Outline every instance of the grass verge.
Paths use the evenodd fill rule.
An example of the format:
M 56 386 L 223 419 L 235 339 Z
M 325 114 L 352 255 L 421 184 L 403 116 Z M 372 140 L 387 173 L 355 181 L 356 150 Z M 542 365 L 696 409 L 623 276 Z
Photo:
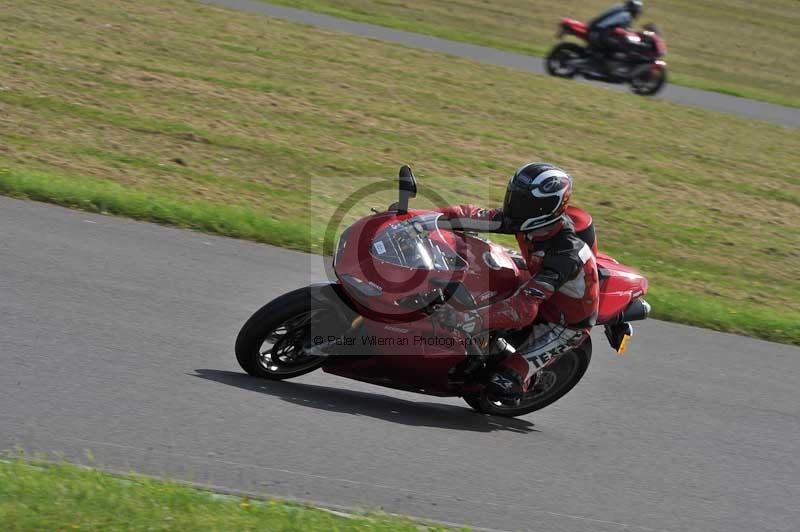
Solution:
M 655 21 L 665 34 L 669 47 L 670 81 L 677 84 L 800 108 L 800 67 L 794 59 L 799 37 L 800 13 L 794 0 L 772 0 L 768 5 L 740 0 L 709 0 L 702 2 L 676 0 L 668 2 L 647 2 L 642 21 Z M 369 0 L 264 0 L 271 3 L 311 10 L 339 17 L 449 39 L 545 57 L 555 42 L 554 36 L 558 19 L 563 16 L 588 21 L 614 3 L 609 0 L 497 0 L 490 2 L 482 0 L 408 0 L 399 3 Z
M 4 193 L 313 251 L 320 251 L 326 224 L 345 197 L 378 178 L 395 175 L 400 162 L 416 163 L 422 189 L 436 192 L 448 203 L 500 204 L 507 175 L 522 162 L 535 159 L 557 162 L 577 176 L 576 201 L 595 215 L 601 247 L 649 276 L 656 317 L 800 344 L 800 281 L 797 277 L 800 207 L 800 131 L 542 77 L 210 7 L 191 2 L 69 0 L 56 5 L 43 1 L 13 3 L 0 13 L 6 32 L 0 43 L 0 191 Z M 361 202 L 348 219 L 368 214 L 368 207 L 388 204 L 390 197 L 378 195 Z
M 213 493 L 173 482 L 132 475 L 123 477 L 63 463 L 55 464 L 10 459 L 0 461 L 0 529 L 10 532 L 36 530 L 195 530 L 354 531 L 417 532 L 421 530 L 438 531 L 455 530 L 392 516 L 365 514 L 339 514 L 303 505 L 274 500 L 261 500 Z

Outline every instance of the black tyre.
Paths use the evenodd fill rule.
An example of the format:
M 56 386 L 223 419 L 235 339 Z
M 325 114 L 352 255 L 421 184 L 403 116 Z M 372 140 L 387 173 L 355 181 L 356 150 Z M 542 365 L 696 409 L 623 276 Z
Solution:
M 591 360 L 592 346 L 590 337 L 578 347 L 562 355 L 556 362 L 537 373 L 536 379 L 518 406 L 507 406 L 495 400 L 484 393 L 465 396 L 463 398 L 476 412 L 506 417 L 518 417 L 539 410 L 553 403 L 563 397 L 578 383 L 585 373 Z
M 586 52 L 585 48 L 574 43 L 564 42 L 555 46 L 545 60 L 545 68 L 549 74 L 557 77 L 572 78 L 577 74 L 577 67 L 573 64 L 577 60 L 582 59 L 586 56 Z
M 654 95 L 663 89 L 667 82 L 667 73 L 665 69 L 654 71 L 649 69 L 631 80 L 631 90 L 636 94 L 644 96 L 649 96 Z
M 314 371 L 324 363 L 326 357 L 307 355 L 302 346 L 308 345 L 312 329 L 321 320 L 327 309 L 324 304 L 313 299 L 308 288 L 302 288 L 278 297 L 257 311 L 244 325 L 238 335 L 235 346 L 236 358 L 242 368 L 250 375 L 275 380 L 289 379 Z

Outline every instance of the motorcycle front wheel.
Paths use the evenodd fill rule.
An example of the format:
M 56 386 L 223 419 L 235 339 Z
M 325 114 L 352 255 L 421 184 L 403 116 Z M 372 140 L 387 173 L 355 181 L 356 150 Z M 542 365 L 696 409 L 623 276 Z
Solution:
M 632 92 L 639 95 L 646 96 L 654 95 L 663 89 L 667 82 L 667 74 L 666 70 L 662 69 L 657 71 L 648 70 L 630 80 Z
M 326 357 L 308 355 L 303 347 L 310 344 L 310 337 L 314 326 L 320 322 L 328 309 L 321 303 L 312 298 L 308 288 L 302 288 L 283 295 L 275 299 L 260 309 L 244 324 L 237 337 L 235 347 L 236 358 L 241 367 L 250 375 L 275 380 L 282 380 L 296 377 L 314 371 L 324 363 Z
M 473 409 L 480 413 L 506 417 L 518 417 L 539 410 L 555 402 L 567 394 L 578 383 L 585 373 L 591 360 L 592 346 L 590 337 L 585 342 L 576 348 L 563 354 L 556 362 L 538 372 L 532 384 L 518 405 L 512 406 L 504 404 L 483 392 L 462 397 Z

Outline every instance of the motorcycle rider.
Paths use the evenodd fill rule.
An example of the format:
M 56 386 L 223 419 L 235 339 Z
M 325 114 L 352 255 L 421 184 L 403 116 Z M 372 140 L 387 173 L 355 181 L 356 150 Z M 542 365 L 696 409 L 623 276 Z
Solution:
M 573 178 L 561 169 L 548 163 L 529 163 L 518 169 L 509 181 L 502 209 L 486 209 L 471 205 L 460 205 L 440 209 L 445 220 L 454 229 L 515 234 L 523 257 L 532 277 L 510 297 L 492 305 L 465 312 L 456 311 L 447 304 L 437 317 L 442 324 L 474 333 L 484 329 L 520 329 L 535 323 L 527 340 L 515 348 L 507 347 L 509 354 L 488 381 L 488 391 L 501 401 L 515 403 L 523 396 L 536 372 L 556 360 L 559 355 L 583 342 L 597 319 L 599 299 L 599 278 L 594 255 L 589 245 L 576 235 L 573 221 L 565 214 L 572 192 Z
M 624 30 L 629 29 L 644 7 L 641 0 L 627 0 L 626 3 L 613 6 L 591 21 L 589 25 L 589 33 L 588 37 L 592 52 L 601 58 L 607 57 L 616 51 L 630 52 L 638 46 L 626 39 Z

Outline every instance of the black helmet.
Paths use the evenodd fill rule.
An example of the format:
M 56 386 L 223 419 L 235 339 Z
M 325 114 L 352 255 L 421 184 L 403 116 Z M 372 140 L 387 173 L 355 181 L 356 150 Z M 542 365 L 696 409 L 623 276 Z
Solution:
M 640 0 L 627 0 L 625 4 L 625 8 L 630 14 L 634 19 L 640 14 L 643 9 L 643 2 Z
M 547 226 L 561 219 L 567 207 L 571 195 L 573 178 L 559 167 L 546 163 L 529 163 L 518 169 L 509 181 L 503 207 L 503 214 L 511 231 L 527 231 Z

